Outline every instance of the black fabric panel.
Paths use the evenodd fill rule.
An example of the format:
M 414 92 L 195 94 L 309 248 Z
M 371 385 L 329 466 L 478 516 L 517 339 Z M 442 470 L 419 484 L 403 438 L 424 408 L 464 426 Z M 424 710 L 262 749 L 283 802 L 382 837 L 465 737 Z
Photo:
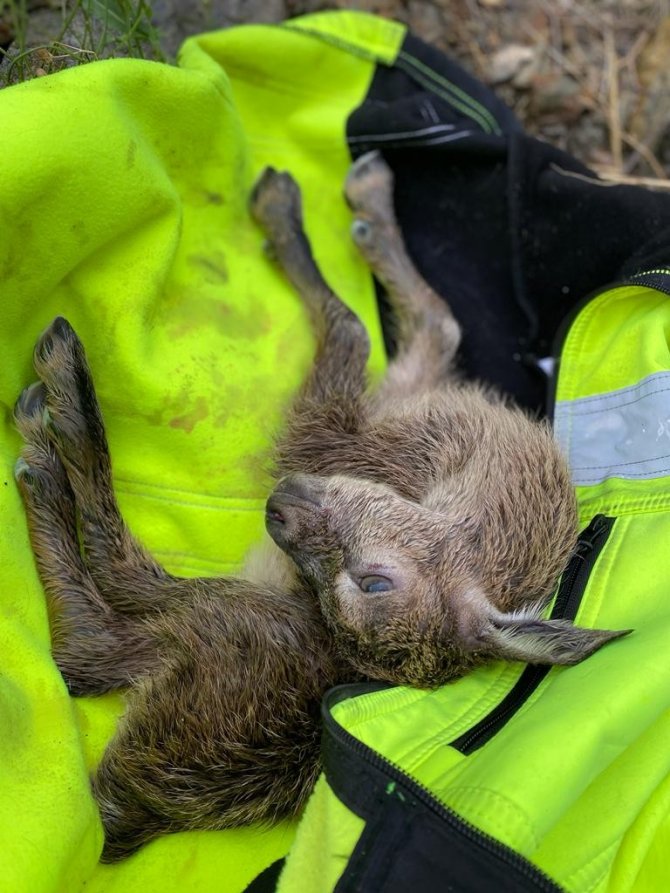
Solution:
M 539 887 L 528 877 L 521 876 L 498 863 L 490 854 L 480 852 L 468 846 L 467 841 L 450 834 L 431 817 L 421 812 L 413 814 L 405 807 L 395 803 L 378 816 L 373 824 L 367 827 L 347 871 L 336 887 L 337 893 L 406 893 L 413 890 L 422 893 L 529 893 L 552 888 Z
M 325 724 L 322 753 L 325 775 L 332 790 L 350 810 L 366 820 L 366 825 L 346 868 L 335 888 L 336 893 L 406 893 L 411 890 L 426 893 L 492 893 L 560 893 L 561 888 L 529 863 L 502 845 L 484 838 L 470 827 L 456 821 L 446 821 L 438 806 L 434 809 L 417 797 L 411 788 L 394 779 L 363 756 L 360 748 L 347 747 L 333 734 L 332 719 Z
M 623 279 L 648 270 L 652 270 L 668 266 L 670 261 L 668 249 L 670 242 L 670 227 L 666 226 L 667 222 L 664 213 L 659 213 L 658 218 L 663 221 L 663 226 L 649 239 L 641 243 L 639 248 L 627 259 L 620 272 Z M 650 219 L 648 226 L 654 226 L 654 219 Z
M 494 383 L 526 407 L 545 412 L 547 381 L 536 360 L 549 354 L 560 321 L 589 293 L 646 269 L 670 263 L 670 196 L 631 186 L 604 185 L 577 159 L 525 134 L 511 111 L 489 90 L 442 53 L 408 35 L 395 66 L 379 66 L 365 102 L 349 117 L 347 133 L 352 156 L 380 148 L 395 173 L 397 214 L 413 259 L 429 283 L 448 300 L 464 331 L 460 362 L 467 375 Z
M 285 858 L 280 858 L 274 862 L 261 872 L 245 889 L 244 893 L 274 893 L 277 886 L 278 880 L 285 863 Z
M 546 344 L 552 339 L 564 315 L 588 293 L 670 260 L 670 195 L 632 186 L 604 184 L 600 181 L 569 175 L 577 170 L 574 160 L 563 153 L 527 136 L 516 140 L 513 178 L 525 191 L 521 204 L 518 225 L 521 234 L 521 260 L 526 291 L 539 313 L 541 335 Z
M 353 112 L 350 134 L 376 131 L 367 128 L 368 115 L 374 115 L 375 106 L 378 112 L 379 132 L 392 132 L 394 117 L 399 123 L 407 119 L 407 113 L 402 111 L 403 102 L 417 110 L 417 97 L 427 110 L 416 112 L 417 120 L 425 124 L 430 123 L 431 119 L 426 103 L 430 101 L 440 113 L 441 120 L 456 123 L 469 121 L 439 94 L 451 92 L 440 79 L 433 82 L 439 93 L 416 81 L 422 72 L 402 60 L 407 56 L 412 57 L 435 72 L 437 76 L 470 96 L 475 101 L 486 107 L 496 122 L 501 133 L 522 132 L 522 128 L 512 110 L 484 85 L 439 50 L 409 34 L 405 37 L 396 66 L 379 66 L 363 106 Z

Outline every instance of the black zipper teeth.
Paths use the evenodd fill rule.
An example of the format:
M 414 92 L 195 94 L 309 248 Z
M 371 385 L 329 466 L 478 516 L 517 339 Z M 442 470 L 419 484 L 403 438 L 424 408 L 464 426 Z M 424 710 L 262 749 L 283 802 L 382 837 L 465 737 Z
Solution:
M 614 518 L 599 514 L 594 517 L 588 526 L 579 537 L 575 553 L 569 564 L 566 572 L 570 570 L 570 577 L 568 582 L 565 586 L 562 579 L 551 616 L 554 619 L 563 619 L 574 620 L 579 609 L 589 576 L 596 561 L 609 536 L 615 522 Z
M 345 730 L 328 712 L 324 710 L 329 734 L 333 736 L 340 745 L 350 751 L 354 751 L 363 759 L 376 769 L 381 770 L 386 777 L 396 782 L 413 797 L 425 806 L 459 834 L 476 844 L 535 883 L 538 891 L 549 893 L 562 893 L 561 888 L 553 882 L 549 876 L 513 850 L 491 836 L 480 830 L 436 799 L 434 795 L 416 779 L 406 774 L 403 770 Z
M 481 747 L 505 725 L 537 688 L 548 673 L 550 668 L 546 666 L 529 666 L 522 673 L 517 682 L 504 699 L 488 714 L 479 723 L 450 743 L 451 747 L 466 755 L 470 754 Z
M 561 579 L 558 592 L 550 618 L 575 620 L 592 568 L 607 540 L 615 520 L 601 514 L 595 516 L 579 537 L 575 551 Z M 492 738 L 515 714 L 537 688 L 552 668 L 548 666 L 527 666 L 513 687 L 498 705 L 473 727 L 451 742 L 450 746 L 467 755 L 475 751 Z
M 670 295 L 670 269 L 655 269 L 641 272 L 628 277 L 620 284 L 625 285 L 645 285 Z M 644 281 L 649 279 L 649 283 Z

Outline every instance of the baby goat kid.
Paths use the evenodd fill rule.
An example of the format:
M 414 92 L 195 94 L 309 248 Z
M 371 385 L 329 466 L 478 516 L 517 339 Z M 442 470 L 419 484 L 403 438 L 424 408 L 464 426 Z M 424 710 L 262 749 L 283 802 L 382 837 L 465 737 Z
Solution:
M 127 712 L 92 782 L 105 828 L 104 860 L 118 860 L 158 834 L 188 829 L 217 829 L 296 814 L 305 803 L 319 771 L 319 702 L 325 690 L 336 683 L 367 678 L 421 687 L 435 687 L 488 660 L 499 658 L 553 664 L 574 664 L 620 633 L 582 629 L 538 616 L 575 544 L 576 510 L 569 474 L 548 429 L 478 385 L 457 380 L 452 367 L 461 332 L 448 307 L 418 275 L 405 252 L 393 213 L 391 172 L 376 153 L 355 163 L 344 188 L 355 217 L 352 236 L 388 293 L 396 317 L 398 349 L 379 388 L 369 394 L 364 385 L 369 342 L 362 324 L 329 288 L 315 264 L 302 225 L 299 189 L 289 175 L 267 169 L 252 194 L 251 211 L 268 235 L 273 252 L 304 301 L 319 337 L 314 364 L 276 448 L 277 485 L 267 504 L 268 551 L 239 578 L 180 579 L 164 571 L 129 533 L 117 507 L 103 422 L 82 345 L 67 321 L 58 317 L 38 340 L 33 360 L 39 380 L 21 393 L 15 419 L 26 443 L 16 468 L 38 569 L 52 607 L 54 657 L 73 695 L 91 695 L 130 686 Z

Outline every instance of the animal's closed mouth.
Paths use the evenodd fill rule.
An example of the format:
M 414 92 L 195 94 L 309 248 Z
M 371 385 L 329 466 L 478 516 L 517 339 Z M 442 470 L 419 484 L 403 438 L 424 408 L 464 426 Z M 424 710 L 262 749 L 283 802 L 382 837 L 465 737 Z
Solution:
M 275 499 L 274 501 L 271 496 L 266 505 L 266 512 L 265 510 L 266 523 L 284 525 L 285 523 L 285 516 L 278 508 Z

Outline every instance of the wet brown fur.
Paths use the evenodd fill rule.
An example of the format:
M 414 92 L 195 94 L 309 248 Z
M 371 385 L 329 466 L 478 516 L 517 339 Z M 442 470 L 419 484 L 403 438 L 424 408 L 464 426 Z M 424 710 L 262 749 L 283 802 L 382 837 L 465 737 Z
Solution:
M 299 191 L 290 176 L 267 170 L 252 195 L 252 212 L 265 229 L 276 257 L 304 300 L 319 338 L 314 365 L 276 448 L 277 486 L 268 503 L 269 542 L 253 557 L 241 578 L 179 579 L 163 570 L 127 531 L 114 496 L 110 461 L 103 423 L 82 346 L 66 320 L 56 319 L 35 346 L 34 364 L 40 381 L 25 390 L 16 405 L 16 421 L 26 443 L 16 468 L 37 564 L 50 603 L 54 656 L 73 695 L 130 687 L 128 710 L 92 782 L 106 830 L 104 860 L 120 859 L 158 834 L 187 829 L 214 829 L 297 814 L 318 774 L 319 702 L 328 686 L 365 677 L 426 687 L 438 685 L 491 658 L 574 664 L 615 635 L 539 619 L 538 613 L 574 548 L 576 524 L 575 501 L 567 470 L 548 429 L 477 385 L 459 381 L 453 367 L 461 332 L 446 303 L 432 292 L 408 259 L 393 216 L 390 171 L 376 154 L 356 163 L 344 190 L 355 216 L 354 239 L 388 292 L 397 320 L 398 352 L 380 386 L 372 394 L 366 390 L 367 335 L 359 319 L 331 292 L 315 265 L 302 227 Z M 370 580 L 381 580 L 384 591 L 364 591 Z

